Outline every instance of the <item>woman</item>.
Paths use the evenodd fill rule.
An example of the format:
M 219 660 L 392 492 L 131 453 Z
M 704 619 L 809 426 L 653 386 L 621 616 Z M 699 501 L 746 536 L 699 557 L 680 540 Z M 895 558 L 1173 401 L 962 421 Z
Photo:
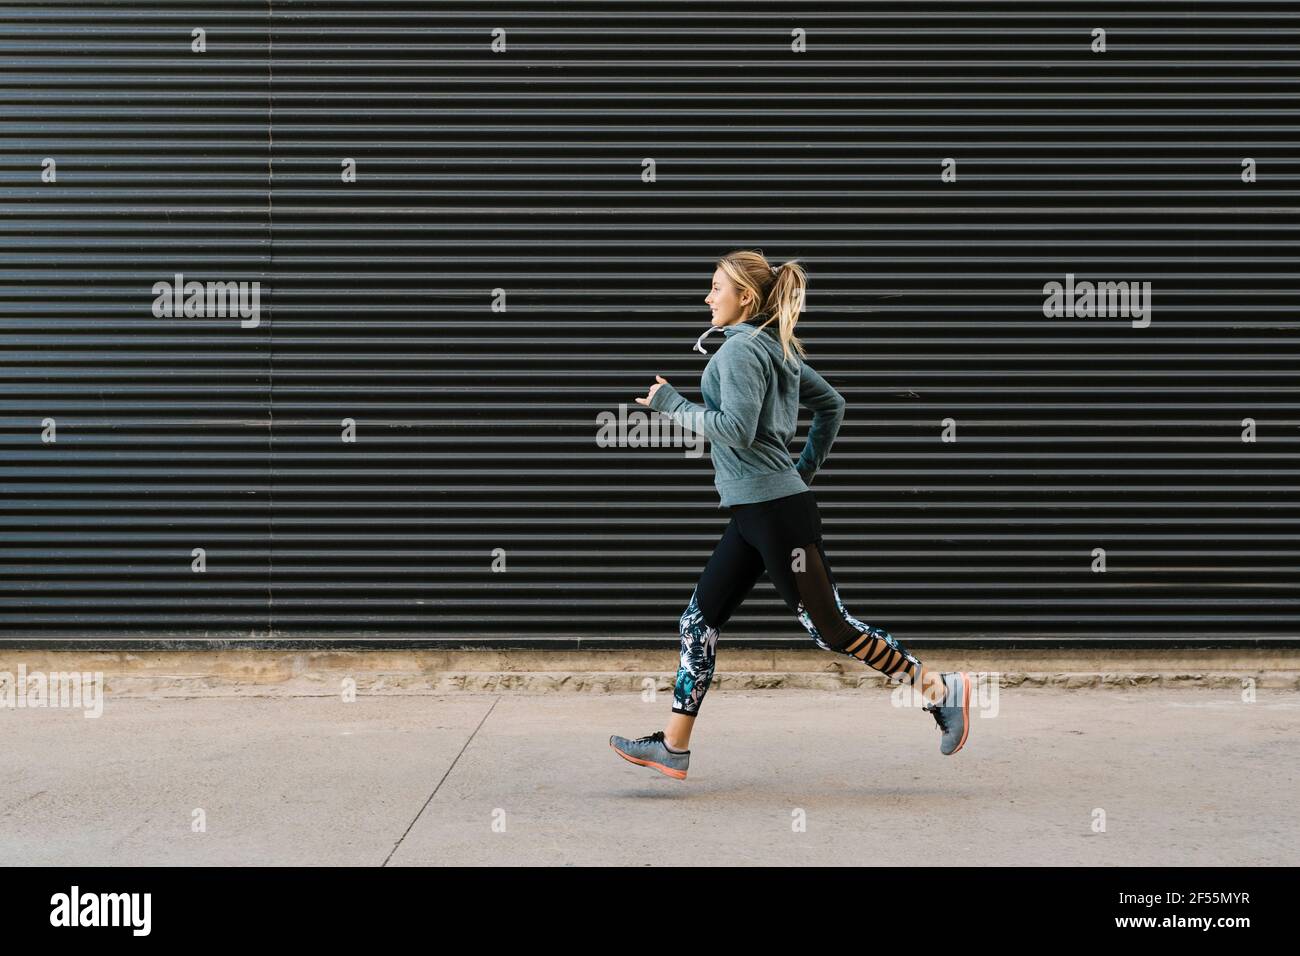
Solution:
M 621 757 L 678 779 L 686 779 L 691 731 L 714 672 L 716 641 L 727 622 L 765 570 L 788 607 L 820 648 L 859 659 L 892 679 L 917 686 L 942 732 L 941 753 L 952 754 L 961 749 L 968 735 L 971 678 L 967 672 L 938 673 L 928 669 L 882 628 L 867 626 L 849 615 L 840 599 L 823 547 L 819 510 L 809 484 L 826 459 L 844 416 L 845 400 L 803 360 L 804 346 L 793 334 L 805 299 L 806 273 L 792 260 L 774 271 L 759 252 L 737 250 L 717 262 L 711 291 L 705 300 L 712 310 L 712 326 L 696 341 L 696 350 L 710 332 L 723 329 L 724 341 L 704 369 L 701 385 L 704 406 L 687 401 L 662 376 L 637 403 L 649 406 L 710 440 L 716 487 L 732 518 L 704 569 L 680 621 L 680 657 L 671 716 L 665 729 L 635 740 L 612 735 L 610 745 Z M 791 463 L 788 447 L 795 433 L 800 403 L 814 411 L 813 421 L 798 463 Z

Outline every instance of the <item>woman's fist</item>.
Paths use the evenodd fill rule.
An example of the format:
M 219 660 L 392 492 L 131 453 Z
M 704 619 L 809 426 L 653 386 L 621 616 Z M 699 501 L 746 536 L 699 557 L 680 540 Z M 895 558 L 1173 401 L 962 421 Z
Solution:
M 645 398 L 638 397 L 634 400 L 641 405 L 649 405 L 652 398 L 661 385 L 668 384 L 667 380 L 656 374 L 656 384 L 651 385 Z

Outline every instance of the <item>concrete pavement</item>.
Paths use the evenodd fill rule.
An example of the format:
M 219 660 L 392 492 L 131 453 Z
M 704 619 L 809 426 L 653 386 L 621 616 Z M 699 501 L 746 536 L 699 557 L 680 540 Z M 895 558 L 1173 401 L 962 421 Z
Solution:
M 1300 692 L 1262 689 L 1251 703 L 1236 689 L 1065 689 L 1002 688 L 995 717 L 973 717 L 971 737 L 961 753 L 943 758 L 932 718 L 912 708 L 892 706 L 887 689 L 711 691 L 692 741 L 690 777 L 682 783 L 625 762 L 607 747 L 608 735 L 638 736 L 663 727 L 670 695 L 473 693 L 366 696 L 228 697 L 107 700 L 99 719 L 68 709 L 0 709 L 7 772 L 0 779 L 0 863 L 7 865 L 291 864 L 396 865 L 918 865 L 946 846 L 960 863 L 1011 865 L 1295 865 L 1300 862 L 1300 811 L 1293 800 L 1300 769 Z

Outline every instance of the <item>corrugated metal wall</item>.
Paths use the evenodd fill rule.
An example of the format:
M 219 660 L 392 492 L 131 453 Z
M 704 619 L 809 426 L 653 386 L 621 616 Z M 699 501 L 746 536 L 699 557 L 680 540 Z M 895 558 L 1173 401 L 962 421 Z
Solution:
M 3 209 L 0 626 L 5 639 L 128 647 L 175 640 L 676 642 L 677 618 L 724 523 L 707 461 L 675 447 L 602 447 L 597 416 L 635 405 L 659 372 L 697 401 L 708 283 L 716 255 L 743 246 L 803 262 L 812 282 L 801 332 L 815 365 L 849 400 L 844 428 L 817 483 L 829 555 L 850 611 L 916 647 L 935 641 L 1284 641 L 1297 637 L 1297 172 L 1300 9 L 1294 3 L 709 3 L 44 2 L 0 7 Z M 1121 317 L 1044 316 L 1044 284 L 1082 280 L 1151 283 L 1149 326 Z M 261 283 L 258 317 L 153 314 L 155 284 L 183 281 Z M 808 641 L 766 582 L 730 623 L 723 640 Z

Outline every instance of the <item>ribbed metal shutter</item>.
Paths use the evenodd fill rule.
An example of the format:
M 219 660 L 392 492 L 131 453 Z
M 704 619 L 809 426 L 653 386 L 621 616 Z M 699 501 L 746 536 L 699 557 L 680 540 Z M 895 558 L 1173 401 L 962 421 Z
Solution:
M 597 416 L 643 394 L 659 372 L 697 401 L 707 286 L 717 254 L 743 246 L 804 263 L 812 282 L 801 333 L 815 365 L 850 402 L 842 434 L 816 484 L 833 568 L 850 612 L 918 647 L 930 641 L 1281 642 L 1297 636 L 1297 172 L 1300 9 L 1289 3 L 709 3 L 137 2 L 5 5 L 3 9 L 3 438 L 3 636 L 123 647 L 174 640 L 676 642 L 677 618 L 724 524 L 707 461 L 674 448 L 597 446 Z M 154 318 L 152 285 L 179 273 L 194 281 L 261 281 L 261 326 L 221 317 Z M 1044 317 L 1045 282 L 1150 281 L 1152 319 Z M 808 636 L 763 582 L 723 636 L 805 646 Z M 57 183 L 41 183 L 43 158 L 57 161 Z M 206 548 L 207 572 L 191 571 L 192 548 Z M 40 440 L 44 419 L 57 420 L 57 443 Z M 206 53 L 190 52 L 194 28 L 206 30 Z M 939 440 L 945 418 L 956 421 L 957 442 Z M 1257 422 L 1257 442 L 1241 441 L 1244 418 Z

